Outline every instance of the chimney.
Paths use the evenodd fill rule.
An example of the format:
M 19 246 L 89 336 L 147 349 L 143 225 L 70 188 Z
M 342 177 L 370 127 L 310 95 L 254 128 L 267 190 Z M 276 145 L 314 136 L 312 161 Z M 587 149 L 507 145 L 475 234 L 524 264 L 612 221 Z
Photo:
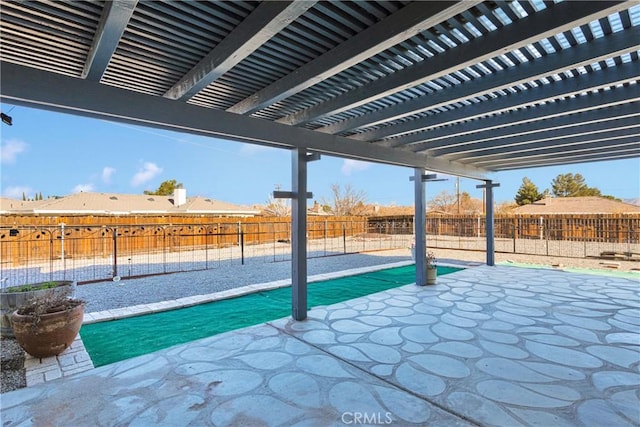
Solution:
M 187 198 L 186 193 L 186 189 L 185 189 L 181 187 L 176 187 L 174 190 L 173 196 L 173 200 L 174 206 L 178 207 L 183 205 L 186 204 Z

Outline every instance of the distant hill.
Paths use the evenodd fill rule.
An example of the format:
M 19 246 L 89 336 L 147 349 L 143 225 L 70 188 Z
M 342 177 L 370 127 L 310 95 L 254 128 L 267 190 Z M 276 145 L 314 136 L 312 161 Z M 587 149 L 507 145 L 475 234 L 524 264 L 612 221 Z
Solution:
M 628 204 L 637 205 L 635 206 L 640 206 L 640 198 L 635 198 L 631 199 L 623 199 L 623 202 Z

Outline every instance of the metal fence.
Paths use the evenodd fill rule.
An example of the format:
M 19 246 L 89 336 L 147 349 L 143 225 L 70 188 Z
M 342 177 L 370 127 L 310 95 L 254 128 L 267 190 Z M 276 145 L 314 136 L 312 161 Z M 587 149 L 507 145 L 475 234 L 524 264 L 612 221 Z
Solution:
M 495 252 L 577 258 L 595 258 L 640 261 L 640 214 L 600 214 L 598 215 L 551 215 L 543 216 L 523 215 L 517 216 L 511 215 L 497 216 L 494 221 Z M 484 216 L 458 216 L 430 215 L 426 217 L 427 246 L 431 248 L 484 251 L 486 247 L 486 222 Z M 376 224 L 381 228 L 393 229 L 395 224 L 405 224 L 405 228 L 413 228 L 413 218 L 404 216 L 369 218 L 369 224 Z
M 2 287 L 51 280 L 75 280 L 81 283 L 188 271 L 213 269 L 226 264 L 255 264 L 287 261 L 291 259 L 290 224 L 288 220 L 259 219 L 237 221 L 223 221 L 212 223 L 96 225 L 17 225 L 0 227 L 0 277 Z M 597 216 L 513 217 L 499 217 L 495 219 L 495 252 L 581 258 L 594 257 L 613 259 L 640 260 L 640 216 L 601 215 Z M 397 216 L 391 217 L 314 219 L 308 222 L 307 249 L 309 258 L 410 247 L 413 241 L 413 216 Z M 485 217 L 463 217 L 427 216 L 427 247 L 483 251 L 486 247 Z
M 557 216 L 508 216 L 495 218 L 494 224 L 495 252 L 578 258 L 596 257 L 601 258 L 640 259 L 640 216 L 606 215 Z M 484 217 L 427 217 L 428 247 L 474 250 L 486 250 L 486 223 Z
M 4 286 L 53 280 L 74 280 L 81 283 L 190 271 L 214 269 L 224 264 L 256 264 L 291 260 L 290 222 L 244 222 L 230 223 L 184 224 L 177 225 L 163 224 L 112 225 L 106 226 L 67 225 L 51 226 L 22 226 L 0 227 L 0 277 Z M 308 258 L 409 247 L 412 239 L 412 229 L 391 228 L 387 225 L 369 224 L 365 218 L 346 220 L 316 220 L 308 222 L 307 243 Z

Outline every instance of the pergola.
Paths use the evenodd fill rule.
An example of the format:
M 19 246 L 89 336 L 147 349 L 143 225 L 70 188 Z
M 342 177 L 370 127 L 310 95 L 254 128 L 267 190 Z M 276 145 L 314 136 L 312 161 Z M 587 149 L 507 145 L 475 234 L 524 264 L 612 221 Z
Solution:
M 306 245 L 307 163 L 327 154 L 414 168 L 416 248 L 416 284 L 425 284 L 425 182 L 433 178 L 426 170 L 479 179 L 487 195 L 487 263 L 493 265 L 493 213 L 491 172 L 541 166 L 640 157 L 640 93 L 637 82 L 640 75 L 640 3 L 633 1 L 341 1 L 67 1 L 0 1 L 1 102 L 284 148 L 292 151 L 292 189 L 275 195 L 292 198 L 292 290 L 293 318 L 306 319 Z

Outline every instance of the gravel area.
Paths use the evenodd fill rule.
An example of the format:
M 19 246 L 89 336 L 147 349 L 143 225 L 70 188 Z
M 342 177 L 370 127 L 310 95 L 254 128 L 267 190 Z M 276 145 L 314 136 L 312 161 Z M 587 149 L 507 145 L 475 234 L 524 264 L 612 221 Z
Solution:
M 25 354 L 15 339 L 3 338 L 0 341 L 0 359 L 1 363 L 0 372 L 0 393 L 3 393 L 21 388 L 26 387 L 26 380 L 24 366 Z
M 207 294 L 248 285 L 287 279 L 291 278 L 291 262 L 276 262 L 274 263 L 235 265 L 223 265 L 217 268 L 204 271 L 187 272 L 110 282 L 95 283 L 77 286 L 76 297 L 84 299 L 87 303 L 85 311 L 92 312 L 162 301 L 197 295 Z M 355 254 L 309 259 L 308 264 L 308 276 L 313 275 L 410 260 L 411 256 L 407 249 Z
M 212 270 L 178 273 L 142 278 L 89 284 L 78 286 L 76 296 L 87 301 L 86 312 L 94 312 L 180 298 L 195 295 L 207 294 L 248 285 L 291 278 L 291 262 L 268 263 L 237 265 L 223 265 Z M 357 268 L 410 260 L 410 252 L 405 249 L 392 250 L 309 259 L 308 264 L 308 276 Z M 565 267 L 597 269 L 605 269 L 598 259 L 561 258 L 529 255 L 496 253 L 496 262 L 510 261 L 540 265 L 559 265 Z M 485 252 L 441 249 L 435 249 L 435 254 L 440 261 L 449 263 L 472 262 L 485 263 Z M 622 262 L 618 271 L 627 271 L 639 267 L 637 262 Z

